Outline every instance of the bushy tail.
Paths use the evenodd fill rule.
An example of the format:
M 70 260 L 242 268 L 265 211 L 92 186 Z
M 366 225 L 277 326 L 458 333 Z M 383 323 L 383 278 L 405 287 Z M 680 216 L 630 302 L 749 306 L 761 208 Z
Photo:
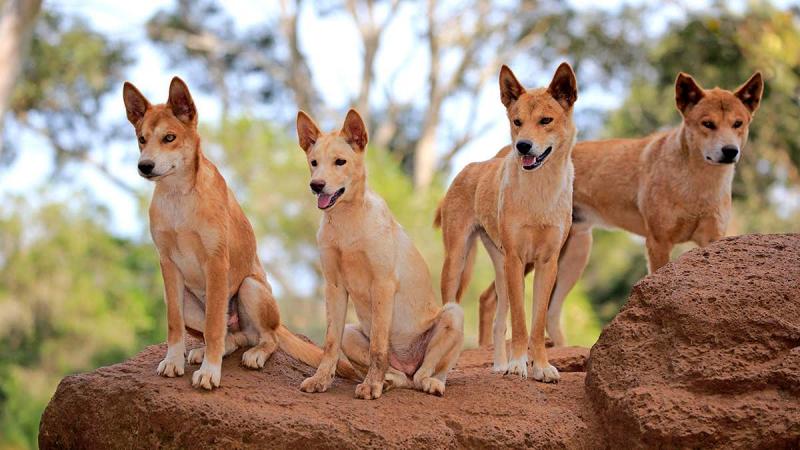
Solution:
M 442 208 L 444 199 L 443 201 L 442 199 L 437 207 L 433 224 L 434 228 L 441 228 L 442 218 Z
M 306 364 L 316 368 L 320 365 L 323 355 L 323 351 L 312 343 L 306 341 L 298 337 L 284 326 L 280 325 L 277 331 L 280 349 Z M 337 364 L 336 374 L 344 378 L 356 381 L 361 381 L 361 377 L 356 372 L 350 363 L 340 358 Z

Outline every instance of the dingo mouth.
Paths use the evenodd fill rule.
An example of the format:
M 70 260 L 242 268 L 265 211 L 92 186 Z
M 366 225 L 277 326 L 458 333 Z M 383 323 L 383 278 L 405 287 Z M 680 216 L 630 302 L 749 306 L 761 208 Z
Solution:
M 541 166 L 552 150 L 552 146 L 549 146 L 542 154 L 538 156 L 527 154 L 521 157 L 523 169 L 528 171 L 533 170 Z
M 152 181 L 156 181 L 170 174 L 174 171 L 174 167 L 173 165 L 167 172 L 160 174 L 149 173 L 151 174 L 145 174 L 140 171 L 139 172 L 140 176 L 148 180 Z
M 332 194 L 320 193 L 318 195 L 318 208 L 324 210 L 329 208 L 333 206 L 340 196 L 345 192 L 345 188 L 343 187 Z

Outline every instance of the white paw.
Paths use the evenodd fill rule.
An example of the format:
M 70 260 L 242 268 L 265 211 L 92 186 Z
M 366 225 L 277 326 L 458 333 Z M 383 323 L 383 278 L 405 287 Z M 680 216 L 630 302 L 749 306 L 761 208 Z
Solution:
M 188 364 L 201 364 L 204 358 L 205 351 L 205 347 L 199 347 L 189 351 L 187 359 Z
M 517 375 L 521 376 L 523 378 L 527 378 L 527 364 L 528 362 L 527 355 L 520 358 L 513 358 L 509 361 L 507 371 L 508 374 Z
M 428 377 L 421 381 L 421 388 L 423 392 L 433 395 L 439 396 L 443 396 L 445 391 L 445 383 L 438 379 L 432 377 Z
M 167 377 L 178 377 L 184 375 L 184 346 L 177 346 L 169 347 L 165 359 L 160 362 L 157 368 L 156 374 Z
M 210 390 L 220 385 L 221 373 L 221 366 L 210 364 L 204 360 L 201 366 L 197 371 L 195 371 L 192 377 L 192 384 L 196 389 L 201 387 L 205 389 Z
M 508 363 L 500 363 L 496 362 L 493 364 L 492 371 L 493 373 L 497 373 L 504 374 L 508 371 Z
M 535 363 L 532 368 L 532 376 L 535 380 L 547 383 L 556 383 L 560 380 L 560 376 L 557 369 L 553 366 L 549 364 L 543 367 L 539 367 Z
M 258 369 L 263 368 L 267 360 L 272 354 L 268 352 L 261 346 L 256 346 L 244 352 L 242 356 L 242 364 L 246 367 L 253 369 Z

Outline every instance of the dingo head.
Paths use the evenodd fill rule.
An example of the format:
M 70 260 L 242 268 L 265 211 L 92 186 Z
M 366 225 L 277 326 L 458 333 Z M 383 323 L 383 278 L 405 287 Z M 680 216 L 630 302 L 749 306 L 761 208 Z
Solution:
M 577 99 L 577 83 L 575 75 L 570 65 L 565 62 L 558 67 L 548 88 L 539 88 L 527 90 L 519 83 L 509 67 L 502 66 L 499 79 L 502 104 L 507 108 L 507 115 L 511 126 L 512 148 L 511 157 L 517 157 L 522 168 L 529 171 L 539 168 L 553 153 L 561 153 L 561 158 L 569 158 L 569 151 L 574 143 L 576 131 L 572 118 L 573 105 Z
M 128 82 L 124 82 L 123 95 L 128 119 L 135 128 L 140 150 L 138 169 L 140 176 L 150 180 L 159 181 L 173 174 L 182 174 L 196 163 L 197 154 L 199 146 L 199 136 L 197 132 L 197 112 L 188 88 L 180 78 L 174 77 L 170 83 L 168 100 L 166 104 L 151 105 L 135 86 Z
M 679 73 L 676 80 L 676 104 L 683 117 L 683 128 L 689 151 L 698 152 L 704 161 L 714 165 L 735 163 L 739 160 L 742 149 L 747 141 L 749 126 L 753 114 L 759 106 L 764 86 L 760 72 L 756 72 L 751 78 L 734 92 L 717 88 L 705 90 L 698 85 L 692 77 L 684 73 Z
M 366 127 L 361 117 L 354 109 L 348 111 L 342 130 L 330 133 L 321 133 L 314 121 L 304 111 L 299 111 L 297 117 L 297 130 L 300 146 L 305 152 L 311 173 L 310 187 L 318 199 L 318 209 L 329 210 L 338 202 L 346 202 L 364 188 L 365 171 L 363 158 L 368 140 Z

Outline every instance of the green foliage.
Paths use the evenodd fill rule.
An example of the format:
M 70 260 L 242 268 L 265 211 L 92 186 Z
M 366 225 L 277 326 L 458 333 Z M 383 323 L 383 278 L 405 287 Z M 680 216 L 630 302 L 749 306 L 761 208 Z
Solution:
M 41 136 L 51 145 L 57 169 L 70 159 L 82 159 L 94 146 L 96 142 L 117 136 L 121 127 L 97 127 L 103 99 L 111 90 L 119 89 L 124 69 L 130 64 L 131 60 L 123 43 L 112 40 L 92 30 L 84 20 L 66 17 L 47 10 L 39 18 L 31 42 L 29 55 L 22 69 L 20 80 L 15 86 L 10 107 L 17 124 Z
M 106 213 L 80 195 L 76 195 L 67 202 L 47 201 L 39 206 L 32 206 L 20 198 L 6 197 L 0 207 L 0 412 L 0 444 L 35 447 L 39 416 L 62 376 L 117 362 L 141 349 L 143 345 L 160 341 L 164 338 L 165 323 L 156 255 L 150 245 L 133 243 L 110 235 L 107 230 Z

